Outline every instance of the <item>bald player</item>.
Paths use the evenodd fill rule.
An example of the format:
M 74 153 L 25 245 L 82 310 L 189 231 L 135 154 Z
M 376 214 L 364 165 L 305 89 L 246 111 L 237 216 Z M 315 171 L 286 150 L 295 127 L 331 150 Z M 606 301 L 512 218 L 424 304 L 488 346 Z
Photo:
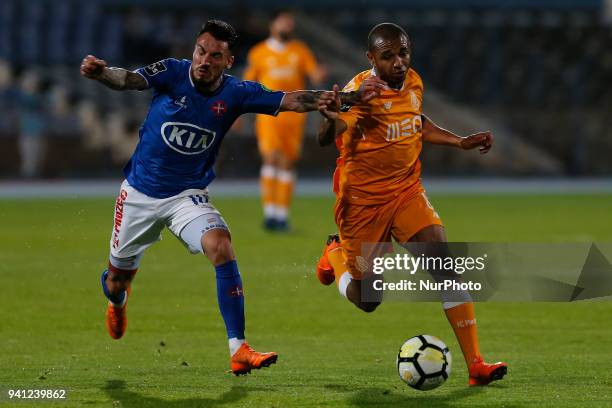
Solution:
M 400 244 L 414 242 L 443 243 L 447 241 L 442 221 L 428 199 L 420 180 L 420 154 L 423 142 L 450 146 L 465 150 L 479 148 L 481 154 L 487 153 L 492 145 L 493 138 L 490 132 L 482 132 L 463 137 L 441 128 L 422 113 L 423 85 L 420 76 L 410 67 L 411 53 L 409 37 L 401 27 L 391 23 L 383 23 L 374 27 L 369 34 L 367 57 L 372 68 L 356 75 L 345 87 L 344 91 L 354 90 L 365 80 L 376 78 L 385 82 L 388 88 L 375 100 L 361 106 L 340 105 L 340 101 L 318 109 L 324 118 L 318 135 L 320 144 L 325 145 L 335 141 L 340 153 L 334 178 L 334 190 L 336 194 L 335 219 L 340 235 L 331 235 L 317 266 L 317 276 L 322 284 L 329 285 L 335 281 L 341 294 L 363 311 L 372 313 L 381 301 L 363 301 L 361 296 L 372 275 L 356 260 L 366 259 L 373 254 L 362 254 L 362 243 L 390 243 L 392 238 Z M 504 377 L 507 371 L 507 363 L 486 364 L 483 360 L 479 348 L 473 303 L 467 291 L 452 299 L 443 299 L 443 308 L 461 347 L 469 372 L 469 386 L 484 385 Z M 426 249 L 426 256 L 451 256 L 447 245 L 430 245 L 437 250 Z

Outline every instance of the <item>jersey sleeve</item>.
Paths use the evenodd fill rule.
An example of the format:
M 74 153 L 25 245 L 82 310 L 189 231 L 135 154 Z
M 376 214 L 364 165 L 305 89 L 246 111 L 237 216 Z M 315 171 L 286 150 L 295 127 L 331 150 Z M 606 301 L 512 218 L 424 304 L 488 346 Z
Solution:
M 344 111 L 340 111 L 338 118 L 339 119 L 345 122 L 347 126 L 347 130 L 348 130 L 355 126 L 359 118 L 359 113 L 357 109 L 353 107 L 348 110 Z
M 424 89 L 423 81 L 418 73 L 411 68 L 409 72 L 410 77 L 410 81 L 411 87 L 415 94 L 418 103 L 419 109 L 422 113 Z
M 257 82 L 249 81 L 244 81 L 239 84 L 242 94 L 242 113 L 257 113 L 270 115 L 274 116 L 278 114 L 282 100 L 285 94 L 283 91 L 272 91 Z
M 158 90 L 162 90 L 166 89 L 172 85 L 173 81 L 175 81 L 180 67 L 180 61 L 172 58 L 168 58 L 151 64 L 141 68 L 136 69 L 135 72 L 143 76 L 147 82 L 149 88 L 153 88 Z

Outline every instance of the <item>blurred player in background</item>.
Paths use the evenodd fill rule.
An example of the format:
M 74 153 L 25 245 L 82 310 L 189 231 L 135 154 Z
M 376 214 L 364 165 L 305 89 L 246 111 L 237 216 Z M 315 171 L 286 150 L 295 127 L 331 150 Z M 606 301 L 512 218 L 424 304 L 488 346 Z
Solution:
M 230 364 L 232 372 L 237 375 L 276 363 L 277 353 L 257 353 L 245 341 L 244 294 L 227 224 L 217 209 L 210 203 L 207 188 L 215 177 L 213 167 L 224 135 L 239 116 L 248 112 L 275 115 L 280 111 L 304 112 L 314 110 L 323 104 L 333 102 L 333 93 L 322 91 L 302 91 L 292 92 L 270 91 L 257 82 L 241 81 L 224 73 L 234 62 L 232 49 L 238 38 L 232 26 L 219 20 L 209 20 L 201 29 L 196 39 L 192 60 L 165 59 L 133 72 L 120 68 L 108 68 L 106 62 L 90 55 L 82 61 L 81 74 L 116 90 L 154 90 L 151 106 L 140 130 L 140 139 L 135 151 L 124 169 L 125 178 L 116 201 L 114 225 L 111 237 L 108 269 L 101 276 L 102 289 L 109 302 L 106 314 L 106 325 L 112 338 L 121 339 L 127 327 L 126 304 L 131 291 L 130 286 L 145 250 L 161 238 L 160 232 L 166 227 L 193 253 L 204 253 L 215 267 L 218 303 L 226 327 L 231 357 Z M 371 82 L 355 92 L 345 93 L 340 96 L 346 103 L 358 103 L 377 96 L 376 83 Z M 167 271 L 167 279 L 176 279 L 177 271 Z
M 286 231 L 288 227 L 288 215 L 294 187 L 296 163 L 300 156 L 306 116 L 288 112 L 280 113 L 276 118 L 264 115 L 257 115 L 255 123 L 259 149 L 262 157 L 262 165 L 260 177 L 261 192 L 264 216 L 264 228 L 271 230 Z M 325 74 L 324 70 L 317 65 L 315 58 L 310 50 L 304 43 L 293 38 L 295 23 L 293 14 L 288 11 L 279 11 L 270 23 L 270 37 L 252 48 L 248 55 L 248 66 L 244 74 L 244 79 L 258 81 L 268 88 L 288 91 L 304 89 L 307 78 L 314 87 L 319 86 Z
M 335 140 L 340 152 L 334 179 L 334 190 L 336 194 L 335 219 L 341 236 L 330 236 L 317 267 L 317 276 L 323 284 L 328 285 L 335 281 L 342 295 L 366 312 L 373 312 L 381 302 L 362 300 L 362 289 L 368 288 L 367 260 L 373 254 L 363 254 L 362 243 L 389 243 L 393 237 L 398 243 L 423 242 L 446 243 L 445 230 L 437 213 L 428 200 L 420 181 L 420 154 L 423 142 L 451 146 L 465 150 L 479 148 L 481 153 L 487 153 L 493 143 L 490 132 L 477 133 L 464 138 L 439 127 L 422 113 L 423 85 L 419 76 L 410 66 L 410 40 L 405 31 L 395 24 L 383 23 L 373 28 L 369 35 L 367 56 L 372 68 L 356 75 L 343 90 L 357 89 L 364 80 L 377 76 L 389 86 L 378 98 L 362 106 L 341 105 L 339 101 L 332 105 L 321 105 L 320 112 L 325 118 L 319 133 L 320 145 L 330 144 Z M 443 294 L 443 306 L 463 352 L 469 372 L 469 385 L 484 385 L 501 378 L 508 372 L 506 363 L 487 364 L 483 362 L 479 349 L 473 304 L 469 292 L 453 293 L 453 298 Z M 449 257 L 448 245 L 434 245 L 427 246 L 425 256 Z M 439 271 L 429 271 L 436 277 Z

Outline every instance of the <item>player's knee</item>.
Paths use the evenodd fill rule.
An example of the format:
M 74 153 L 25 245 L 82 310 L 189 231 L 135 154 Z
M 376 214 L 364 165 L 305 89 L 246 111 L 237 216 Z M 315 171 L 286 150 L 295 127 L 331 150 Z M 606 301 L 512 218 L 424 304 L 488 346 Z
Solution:
M 279 164 L 280 156 L 280 152 L 275 150 L 274 150 L 262 154 L 262 159 L 263 163 L 267 165 L 278 166 Z
M 440 225 L 431 225 L 426 227 L 420 231 L 415 234 L 410 240 L 412 242 L 446 242 L 447 240 L 444 227 Z
M 361 302 L 357 304 L 358 308 L 367 313 L 371 313 L 375 311 L 380 304 L 380 302 Z
M 443 227 L 439 225 L 432 225 L 428 230 L 427 236 L 425 241 L 428 242 L 445 242 L 447 241 L 445 232 L 444 227 Z
M 204 235 L 203 240 L 203 247 L 206 255 L 214 265 L 219 265 L 230 261 L 234 259 L 234 254 L 229 233 L 227 231 L 219 230 L 214 230 Z
M 434 242 L 446 242 L 447 240 L 444 228 L 442 227 L 437 227 L 439 228 L 435 228 L 433 233 L 432 240 Z
M 295 161 L 293 158 L 286 155 L 281 155 L 280 157 L 279 155 L 278 166 L 279 168 L 286 171 L 293 171 L 295 167 Z
M 233 249 L 230 241 L 229 238 L 224 238 L 218 243 L 217 248 L 217 257 L 222 258 L 222 260 L 227 261 L 232 260 L 233 258 Z

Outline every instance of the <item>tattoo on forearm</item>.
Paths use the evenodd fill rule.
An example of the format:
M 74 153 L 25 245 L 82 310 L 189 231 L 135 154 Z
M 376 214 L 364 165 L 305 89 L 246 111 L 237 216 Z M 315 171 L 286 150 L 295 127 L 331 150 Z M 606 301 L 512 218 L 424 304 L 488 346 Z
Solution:
M 317 108 L 318 101 L 320 97 L 325 91 L 305 91 L 297 96 L 296 101 L 300 103 L 305 110 L 313 110 Z
M 355 90 L 350 92 L 340 92 L 339 94 L 340 100 L 342 105 L 353 105 L 358 103 L 359 101 L 358 94 Z
M 112 89 L 119 90 L 124 89 L 124 85 L 126 80 L 127 72 L 126 70 L 117 68 L 109 68 L 105 69 L 99 79 L 100 82 Z
M 144 77 L 138 73 L 127 71 L 127 73 L 125 85 L 125 89 L 143 90 L 147 88 L 148 84 Z
M 99 81 L 112 89 L 119 90 L 142 90 L 147 88 L 147 82 L 141 75 L 121 68 L 107 68 L 99 79 Z
M 323 94 L 330 91 L 316 90 L 318 91 L 297 91 L 289 93 L 290 97 L 286 99 L 285 109 L 300 112 L 311 111 L 317 109 L 319 100 Z M 340 100 L 342 105 L 356 105 L 360 103 L 360 97 L 357 91 L 351 92 L 340 92 L 339 94 Z

